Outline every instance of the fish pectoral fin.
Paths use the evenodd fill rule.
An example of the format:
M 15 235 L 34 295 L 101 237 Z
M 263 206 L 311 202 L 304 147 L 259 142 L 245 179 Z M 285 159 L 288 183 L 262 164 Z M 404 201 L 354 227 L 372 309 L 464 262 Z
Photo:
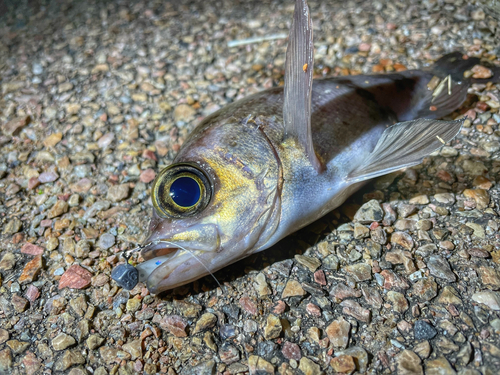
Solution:
M 322 170 L 322 166 L 314 151 L 311 130 L 311 103 L 313 68 L 314 61 L 313 32 L 312 23 L 308 6 L 306 0 L 296 0 L 295 8 L 291 27 L 290 31 L 285 63 L 284 94 L 283 116 L 285 129 L 284 140 L 291 137 L 296 139 L 304 148 L 308 159 L 318 172 Z
M 418 119 L 416 120 L 398 123 L 386 129 L 379 140 L 372 152 L 364 162 L 348 174 L 347 180 L 352 183 L 358 182 L 387 174 L 404 168 L 413 166 L 421 163 L 424 158 L 450 141 L 458 134 L 463 124 L 463 120 L 455 121 L 443 121 L 424 119 Z

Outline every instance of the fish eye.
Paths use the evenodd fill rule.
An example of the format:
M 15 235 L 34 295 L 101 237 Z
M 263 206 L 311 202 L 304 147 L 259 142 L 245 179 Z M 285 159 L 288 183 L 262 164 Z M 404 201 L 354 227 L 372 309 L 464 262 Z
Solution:
M 202 211 L 208 204 L 210 200 L 212 191 L 211 185 L 207 176 L 199 167 L 189 163 L 180 163 L 171 165 L 160 172 L 153 184 L 152 193 L 152 199 L 154 207 L 161 216 L 178 218 L 191 216 Z
M 201 188 L 198 182 L 193 177 L 189 176 L 178 177 L 170 186 L 169 194 L 174 203 L 175 203 L 181 207 L 186 207 L 186 208 L 194 206 L 198 202 L 201 197 Z

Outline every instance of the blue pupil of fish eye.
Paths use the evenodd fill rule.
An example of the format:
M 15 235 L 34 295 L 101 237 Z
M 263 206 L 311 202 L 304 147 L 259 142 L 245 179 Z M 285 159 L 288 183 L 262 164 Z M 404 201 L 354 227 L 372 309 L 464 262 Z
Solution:
M 201 196 L 201 190 L 199 185 L 197 181 L 190 177 L 180 177 L 171 184 L 169 193 L 171 198 L 178 206 L 183 207 L 191 207 L 196 204 L 199 200 Z

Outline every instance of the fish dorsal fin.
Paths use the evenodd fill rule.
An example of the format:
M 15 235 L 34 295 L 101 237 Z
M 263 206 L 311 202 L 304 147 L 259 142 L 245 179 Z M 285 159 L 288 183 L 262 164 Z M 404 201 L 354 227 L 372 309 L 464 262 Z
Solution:
M 313 34 L 312 23 L 308 6 L 306 0 L 296 0 L 295 8 L 291 27 L 289 35 L 289 40 L 286 53 L 285 72 L 283 116 L 285 128 L 285 140 L 288 138 L 295 138 L 304 148 L 307 156 L 313 166 L 319 171 L 322 169 L 321 164 L 315 154 L 312 139 L 311 128 L 311 101 L 313 66 L 314 61 L 313 52 Z
M 353 183 L 381 176 L 404 168 L 413 166 L 421 163 L 424 158 L 450 141 L 457 135 L 463 125 L 463 121 L 443 121 L 424 119 L 418 119 L 416 120 L 398 123 L 386 129 L 383 133 L 371 154 L 356 168 L 347 177 L 348 182 Z

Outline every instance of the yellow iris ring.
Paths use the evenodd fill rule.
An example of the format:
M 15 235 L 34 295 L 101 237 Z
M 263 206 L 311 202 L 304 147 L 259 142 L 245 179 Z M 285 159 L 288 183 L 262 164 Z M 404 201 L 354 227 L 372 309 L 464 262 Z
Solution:
M 152 199 L 153 205 L 158 214 L 163 217 L 172 217 L 177 218 L 191 216 L 204 209 L 208 203 L 211 197 L 211 187 L 207 176 L 195 165 L 188 163 L 174 164 L 162 170 L 156 178 L 153 184 L 152 191 Z M 181 177 L 187 177 L 193 179 L 198 185 L 200 189 L 200 197 L 194 205 L 187 207 L 180 206 L 174 201 L 170 195 L 170 189 L 173 183 Z

